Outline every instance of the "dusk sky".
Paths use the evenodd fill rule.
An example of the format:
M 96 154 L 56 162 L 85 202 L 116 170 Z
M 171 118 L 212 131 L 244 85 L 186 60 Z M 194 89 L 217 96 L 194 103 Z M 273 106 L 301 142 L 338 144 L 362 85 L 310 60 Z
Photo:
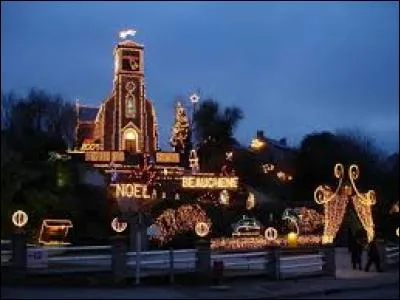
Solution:
M 22 96 L 32 87 L 42 88 L 51 93 L 59 93 L 66 99 L 73 101 L 77 98 L 83 103 L 98 105 L 111 94 L 113 70 L 113 49 L 119 40 L 118 31 L 127 28 L 137 29 L 135 40 L 145 45 L 145 70 L 147 94 L 154 102 L 160 128 L 160 146 L 167 150 L 174 114 L 174 102 L 178 96 L 187 99 L 191 92 L 200 89 L 202 99 L 212 97 L 224 106 L 234 105 L 243 109 L 245 117 L 239 126 L 236 135 L 240 142 L 248 144 L 258 129 L 263 130 L 268 137 L 278 139 L 286 137 L 290 145 L 296 146 L 305 134 L 315 131 L 358 128 L 375 139 L 378 146 L 389 152 L 398 151 L 399 137 L 399 7 L 397 2 L 186 2 L 2 2 L 1 7 L 1 88 L 3 92 L 13 90 Z

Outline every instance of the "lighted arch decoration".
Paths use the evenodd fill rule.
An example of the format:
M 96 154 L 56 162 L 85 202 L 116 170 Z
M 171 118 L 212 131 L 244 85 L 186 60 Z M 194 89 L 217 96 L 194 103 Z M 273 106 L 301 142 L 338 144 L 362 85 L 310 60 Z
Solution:
M 354 182 L 358 179 L 360 173 L 357 165 L 353 164 L 348 168 L 348 176 L 351 185 L 347 184 L 343 186 L 343 181 L 345 174 L 343 165 L 339 163 L 334 166 L 334 176 L 339 179 L 338 186 L 334 192 L 329 186 L 323 185 L 318 186 L 314 192 L 314 199 L 317 204 L 324 205 L 324 231 L 322 239 L 322 244 L 327 244 L 332 243 L 342 223 L 343 219 L 349 199 L 353 201 L 354 207 L 364 229 L 366 230 L 368 242 L 372 240 L 374 236 L 374 226 L 371 207 L 376 203 L 376 196 L 374 191 L 370 190 L 365 193 L 360 193 Z

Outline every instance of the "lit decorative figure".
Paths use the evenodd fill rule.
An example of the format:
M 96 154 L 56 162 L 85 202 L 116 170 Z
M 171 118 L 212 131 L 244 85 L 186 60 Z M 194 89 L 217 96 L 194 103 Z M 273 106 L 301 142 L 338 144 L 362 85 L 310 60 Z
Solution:
M 230 195 L 229 197 L 229 192 L 226 190 L 222 190 L 220 193 L 220 203 L 223 205 L 229 205 Z
M 51 245 L 55 244 L 60 245 L 66 245 L 71 244 L 65 241 L 70 228 L 73 228 L 73 225 L 71 221 L 66 219 L 45 219 L 42 223 L 41 229 L 38 240 L 38 244 Z
M 175 196 L 175 200 L 179 200 L 180 198 L 180 197 L 179 193 L 176 193 Z
M 27 224 L 28 220 L 28 216 L 25 212 L 21 210 L 18 210 L 14 212 L 12 216 L 12 221 L 15 226 L 21 228 Z
M 255 205 L 255 198 L 254 194 L 250 192 L 246 201 L 246 209 L 249 210 L 253 209 Z
M 200 223 L 196 223 L 195 227 L 195 231 L 198 236 L 200 237 L 204 237 L 208 235 L 209 234 L 209 230 L 210 228 L 208 224 L 204 222 L 198 222 Z
M 399 238 L 399 228 L 397 228 L 396 230 L 396 234 Z
M 128 224 L 126 223 L 128 222 L 121 222 L 117 219 L 119 218 L 113 218 L 112 223 L 111 221 L 111 226 L 114 231 L 118 233 L 121 233 L 126 230 Z
M 151 197 L 152 199 L 156 199 L 157 197 L 157 193 L 156 189 L 153 189 L 153 191 Z
M 298 234 L 300 233 L 299 224 L 299 216 L 296 210 L 294 209 L 288 209 L 290 208 L 286 209 L 285 210 L 282 216 L 282 220 L 287 220 L 296 227 L 296 234 Z
M 244 215 L 243 215 L 241 221 L 240 219 L 237 223 L 233 224 L 233 231 L 232 236 L 258 236 L 260 235 L 261 225 L 255 218 L 249 218 L 248 216 Z
M 374 190 L 370 190 L 366 193 L 360 193 L 355 184 L 355 180 L 357 180 L 359 176 L 359 169 L 357 165 L 353 164 L 348 168 L 348 176 L 351 185 L 346 184 L 342 187 L 344 172 L 344 165 L 337 163 L 334 168 L 334 176 L 340 180 L 335 191 L 333 192 L 330 187 L 323 185 L 317 187 L 314 193 L 314 199 L 316 203 L 324 205 L 324 231 L 322 239 L 322 244 L 332 243 L 337 233 L 342 222 L 347 204 L 350 197 L 353 202 L 355 209 L 364 229 L 366 230 L 368 242 L 372 240 L 374 236 L 374 225 L 372 215 L 371 206 L 376 203 L 376 198 Z
M 233 159 L 233 153 L 231 150 L 230 152 L 226 152 L 226 160 L 228 161 L 232 161 Z
M 189 157 L 189 166 L 192 170 L 192 174 L 194 174 L 198 172 L 199 170 L 199 161 L 196 150 L 194 149 L 193 148 L 190 152 Z
M 162 192 L 162 199 L 165 199 L 166 197 L 166 192 Z
M 278 230 L 273 227 L 268 227 L 265 231 L 264 235 L 267 240 L 270 241 L 276 240 L 278 236 Z
M 264 173 L 268 173 L 274 170 L 275 168 L 276 167 L 272 164 L 265 164 L 264 163 L 263 168 Z

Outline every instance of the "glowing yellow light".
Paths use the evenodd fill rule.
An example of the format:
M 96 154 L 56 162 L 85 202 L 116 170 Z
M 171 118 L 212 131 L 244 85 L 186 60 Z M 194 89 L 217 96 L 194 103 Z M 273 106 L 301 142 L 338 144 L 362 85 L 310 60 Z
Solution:
M 195 229 L 196 234 L 200 237 L 204 237 L 208 235 L 210 229 L 208 224 L 204 222 L 200 222 L 196 224 Z
M 25 212 L 21 210 L 18 210 L 14 212 L 12 216 L 12 221 L 15 226 L 21 228 L 27 224 L 28 220 L 28 216 Z
M 63 245 L 67 245 L 70 243 L 65 242 L 69 229 L 73 227 L 73 223 L 69 220 L 59 219 L 46 219 L 42 221 L 41 230 L 39 235 L 38 244 L 50 245 L 54 244 Z
M 229 205 L 229 198 L 230 200 L 229 192 L 226 190 L 224 190 L 220 192 L 220 203 L 224 205 Z
M 265 142 L 257 138 L 256 138 L 252 140 L 251 143 L 250 147 L 255 150 L 259 150 L 265 146 Z
M 115 232 L 120 233 L 126 230 L 128 224 L 125 222 L 121 222 L 117 219 L 119 218 L 114 218 L 111 223 L 111 226 L 112 228 Z
M 291 231 L 288 235 L 287 240 L 288 238 L 288 246 L 291 247 L 296 247 L 297 245 L 297 239 L 298 235 L 296 233 L 292 232 Z
M 246 209 L 249 210 L 253 209 L 255 205 L 255 198 L 254 194 L 250 192 L 247 199 L 246 204 Z
M 278 236 L 278 231 L 273 227 L 269 227 L 265 230 L 265 234 L 264 235 L 267 240 L 270 241 L 276 240 Z
M 143 184 L 138 184 L 134 183 L 136 184 L 110 184 L 110 188 L 115 188 L 115 192 L 116 198 L 120 198 L 121 197 L 125 198 L 150 199 L 151 197 L 148 193 L 147 186 Z
M 399 238 L 399 228 L 397 228 L 396 230 L 396 234 Z
M 182 176 L 182 188 L 198 189 L 196 188 L 205 189 L 237 189 L 238 185 L 238 177 L 210 177 L 190 176 Z

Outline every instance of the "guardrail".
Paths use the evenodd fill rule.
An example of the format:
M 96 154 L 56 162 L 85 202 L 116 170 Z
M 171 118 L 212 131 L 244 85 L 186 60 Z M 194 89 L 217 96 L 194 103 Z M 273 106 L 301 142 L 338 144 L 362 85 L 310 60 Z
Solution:
M 386 265 L 390 266 L 393 265 L 398 265 L 399 261 L 399 246 L 388 246 L 386 247 L 385 248 L 385 261 Z
M 210 272 L 215 262 L 222 262 L 224 268 L 223 277 L 246 275 L 267 275 L 276 279 L 283 279 L 307 275 L 335 274 L 334 255 L 332 260 L 333 248 L 327 247 L 318 248 L 307 248 L 301 249 L 295 248 L 283 249 L 277 248 L 260 251 L 228 253 L 218 252 L 209 252 L 209 266 Z M 66 247 L 35 247 L 27 249 L 27 271 L 31 274 L 74 273 L 85 272 L 112 272 L 112 246 L 90 246 L 76 247 L 68 246 Z M 156 275 L 169 276 L 172 283 L 175 274 L 192 272 L 198 272 L 199 249 L 184 249 L 179 250 L 145 251 L 139 253 L 138 261 L 136 252 L 126 252 L 125 256 L 128 276 L 135 276 L 144 277 Z M 398 264 L 399 258 L 399 246 L 387 246 L 385 250 L 385 263 L 391 265 Z M 1 250 L 1 266 L 11 266 L 12 250 Z

